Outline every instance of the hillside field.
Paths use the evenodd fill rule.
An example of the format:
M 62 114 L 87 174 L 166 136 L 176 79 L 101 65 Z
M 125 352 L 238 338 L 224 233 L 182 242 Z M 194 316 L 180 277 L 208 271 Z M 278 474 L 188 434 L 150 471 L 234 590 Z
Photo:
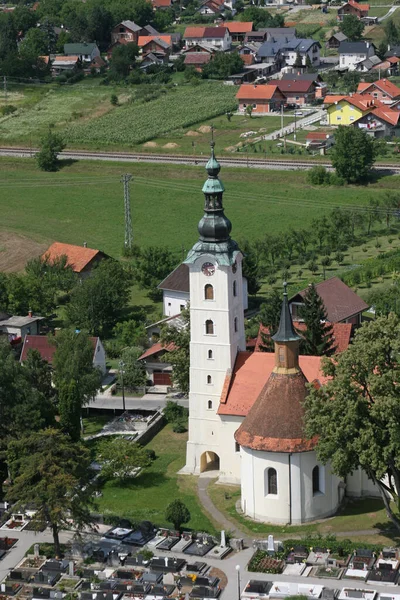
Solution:
M 197 237 L 197 223 L 202 214 L 203 202 L 202 186 L 206 178 L 204 166 L 193 167 L 174 165 L 131 164 L 110 162 L 68 161 L 59 173 L 41 173 L 32 159 L 0 158 L 0 197 L 1 229 L 15 232 L 32 238 L 39 242 L 59 241 L 80 244 L 86 241 L 89 247 L 99 248 L 114 256 L 120 256 L 124 237 L 123 192 L 120 175 L 127 172 L 132 174 L 131 193 L 132 216 L 135 242 L 140 245 L 166 245 L 180 254 L 191 246 Z M 400 176 L 383 177 L 373 184 L 361 187 L 314 187 L 307 183 L 305 171 L 270 171 L 224 168 L 220 174 L 226 188 L 225 199 L 226 213 L 232 221 L 234 238 L 256 240 L 267 234 L 310 225 L 312 219 L 320 216 L 336 206 L 366 205 L 372 197 L 381 197 L 388 189 L 397 190 Z

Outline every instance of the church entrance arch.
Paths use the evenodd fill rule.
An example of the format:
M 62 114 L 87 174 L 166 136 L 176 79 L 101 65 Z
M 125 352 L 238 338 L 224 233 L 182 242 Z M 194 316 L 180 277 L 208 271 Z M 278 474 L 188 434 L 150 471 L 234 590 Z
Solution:
M 206 471 L 219 471 L 220 467 L 220 461 L 219 457 L 215 452 L 211 451 L 206 451 L 201 455 L 200 460 L 200 472 L 202 473 Z

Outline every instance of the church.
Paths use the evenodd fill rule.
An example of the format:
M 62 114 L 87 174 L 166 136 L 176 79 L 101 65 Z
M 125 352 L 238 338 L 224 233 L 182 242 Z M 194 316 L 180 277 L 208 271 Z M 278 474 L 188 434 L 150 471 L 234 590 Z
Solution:
M 208 177 L 202 189 L 205 199 L 204 214 L 198 225 L 199 238 L 183 261 L 189 267 L 191 336 L 190 345 L 189 434 L 186 464 L 180 473 L 197 474 L 211 470 L 219 472 L 219 483 L 241 485 L 241 506 L 244 514 L 255 520 L 283 524 L 299 524 L 334 515 L 346 495 L 355 497 L 380 495 L 373 484 L 360 469 L 343 481 L 332 473 L 329 466 L 318 463 L 315 450 L 317 439 L 306 439 L 303 429 L 303 402 L 308 392 L 308 383 L 321 387 L 327 381 L 321 371 L 321 357 L 299 355 L 299 336 L 293 326 L 286 290 L 284 291 L 279 329 L 273 337 L 275 353 L 246 352 L 244 324 L 242 272 L 243 256 L 238 245 L 230 236 L 232 225 L 224 213 L 223 201 L 224 185 L 219 178 L 220 166 L 216 158 L 212 141 L 210 158 L 206 166 Z

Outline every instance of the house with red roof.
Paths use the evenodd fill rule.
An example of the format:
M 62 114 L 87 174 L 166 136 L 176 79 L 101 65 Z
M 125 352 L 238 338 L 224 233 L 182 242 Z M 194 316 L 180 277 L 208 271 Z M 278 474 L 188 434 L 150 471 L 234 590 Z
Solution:
M 390 104 L 400 98 L 400 88 L 393 83 L 388 78 L 384 78 L 377 81 L 369 83 L 365 82 L 360 82 L 357 89 L 357 93 L 361 95 L 367 95 L 384 104 Z
M 42 259 L 47 259 L 51 262 L 64 256 L 67 256 L 67 266 L 71 266 L 74 272 L 83 277 L 90 275 L 93 268 L 102 260 L 109 258 L 109 256 L 103 252 L 99 250 L 88 248 L 86 245 L 80 246 L 58 242 L 54 242 L 46 251 L 42 256 Z
M 353 15 L 360 19 L 367 17 L 370 8 L 370 4 L 361 4 L 354 0 L 349 0 L 338 9 L 338 20 L 343 21 L 344 16 L 349 15 Z
M 185 29 L 183 38 L 185 43 L 185 47 L 187 48 L 204 42 L 215 49 L 225 51 L 230 49 L 232 42 L 232 38 L 227 27 L 221 27 L 190 26 Z
M 152 5 L 154 10 L 164 10 L 172 7 L 172 0 L 151 0 Z
M 168 354 L 176 348 L 173 343 L 163 346 L 160 342 L 156 342 L 137 359 L 145 364 L 147 380 L 149 384 L 157 387 L 164 386 L 172 387 L 172 366 L 168 359 Z
M 20 360 L 22 364 L 27 358 L 29 350 L 34 350 L 38 351 L 42 358 L 51 365 L 52 365 L 57 346 L 52 341 L 52 337 L 41 335 L 25 335 Z M 106 356 L 104 347 L 99 337 L 90 337 L 89 339 L 93 348 L 93 366 L 99 369 L 103 375 L 106 373 Z
M 226 27 L 229 31 L 233 42 L 239 42 L 244 41 L 245 37 L 253 31 L 253 22 L 249 22 L 233 21 L 231 22 L 227 21 L 222 24 L 223 27 Z
M 282 105 L 286 103 L 286 98 L 280 89 L 280 86 L 275 83 L 270 85 L 242 84 L 237 92 L 236 97 L 239 103 L 239 110 L 244 112 L 248 106 L 252 106 L 253 112 L 261 114 L 279 110 Z
M 283 79 L 279 80 L 278 84 L 280 92 L 286 97 L 286 103 L 291 104 L 300 105 L 309 104 L 315 100 L 315 93 L 316 85 L 313 80 L 296 79 Z M 276 85 L 276 81 L 269 81 L 266 85 Z
M 127 43 L 137 43 L 138 41 L 139 35 L 143 35 L 143 28 L 134 22 L 130 20 L 126 20 L 117 24 L 111 31 L 111 43 L 114 44 L 118 42 Z

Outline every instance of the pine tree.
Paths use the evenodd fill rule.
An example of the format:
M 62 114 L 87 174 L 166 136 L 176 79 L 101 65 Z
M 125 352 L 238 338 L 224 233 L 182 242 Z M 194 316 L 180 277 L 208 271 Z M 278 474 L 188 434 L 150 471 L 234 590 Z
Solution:
M 304 304 L 300 311 L 300 315 L 306 326 L 306 331 L 302 332 L 303 338 L 301 345 L 301 354 L 316 356 L 329 355 L 333 354 L 335 350 L 334 341 L 332 337 L 333 331 L 332 325 L 327 322 L 327 313 L 323 302 L 316 289 L 314 284 L 310 284 L 304 298 Z
M 78 441 L 80 437 L 81 399 L 76 382 L 73 380 L 68 383 L 64 381 L 60 386 L 58 395 L 59 399 L 59 403 L 60 425 L 63 431 L 68 434 L 73 441 Z

